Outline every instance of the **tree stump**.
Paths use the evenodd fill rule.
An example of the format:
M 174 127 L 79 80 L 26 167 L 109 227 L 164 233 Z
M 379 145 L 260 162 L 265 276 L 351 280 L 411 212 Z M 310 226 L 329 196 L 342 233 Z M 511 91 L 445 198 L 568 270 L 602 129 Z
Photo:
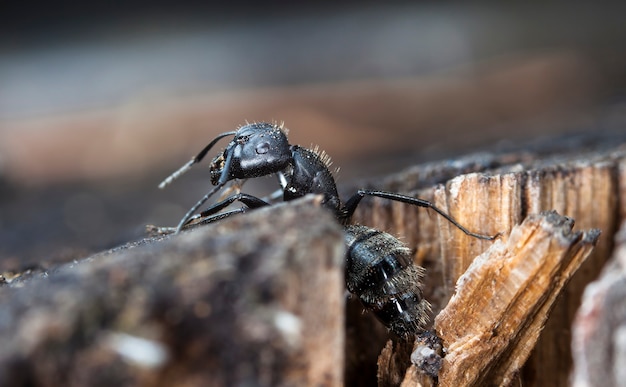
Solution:
M 474 386 L 491 385 L 566 386 L 572 370 L 571 342 L 575 344 L 574 382 L 581 386 L 593 385 L 586 376 L 605 371 L 608 383 L 621 380 L 624 315 L 619 312 L 624 281 L 608 282 L 600 293 L 588 292 L 592 304 L 580 311 L 572 339 L 571 328 L 584 288 L 604 269 L 604 276 L 623 275 L 623 247 L 616 251 L 611 265 L 604 265 L 613 253 L 613 237 L 626 212 L 626 148 L 614 145 L 626 138 L 595 141 L 585 138 L 553 153 L 542 149 L 473 155 L 450 161 L 417 166 L 383 180 L 360 184 L 359 188 L 375 188 L 417 196 L 432 201 L 474 232 L 500 235 L 496 241 L 484 241 L 465 235 L 432 211 L 374 198 L 364 200 L 353 221 L 397 235 L 415 251 L 414 261 L 426 268 L 425 297 L 433 304 L 432 331 L 420 335 L 415 343 L 395 338 L 352 297 L 346 298 L 342 268 L 345 250 L 341 226 L 321 208 L 317 197 L 257 210 L 177 235 L 142 240 L 40 273 L 4 279 L 0 292 L 0 384 L 15 386 L 182 385 L 191 386 L 247 384 L 258 385 L 419 385 Z M 425 363 L 435 378 L 423 372 Z
M 434 163 L 414 168 L 390 177 L 375 187 L 429 199 L 472 231 L 489 234 L 503 233 L 496 243 L 468 237 L 444 219 L 425 210 L 375 199 L 360 208 L 355 217 L 357 222 L 385 230 L 400 237 L 415 249 L 415 262 L 427 268 L 427 298 L 433 303 L 435 327 L 448 350 L 438 382 L 442 385 L 507 385 L 566 386 L 572 370 L 571 343 L 571 326 L 585 286 L 597 277 L 611 253 L 615 231 L 624 214 L 623 207 L 626 149 L 615 144 L 625 140 L 620 136 L 593 140 L 582 138 L 555 153 L 542 150 L 493 154 L 477 154 L 449 162 Z M 532 236 L 520 239 L 521 247 L 509 246 L 508 254 L 527 264 L 526 253 L 542 251 L 546 254 L 537 263 L 546 264 L 552 255 L 562 254 L 547 278 L 529 282 L 520 294 L 504 302 L 498 290 L 507 281 L 502 270 L 521 275 L 510 260 L 496 272 L 489 266 L 502 259 L 504 253 L 494 246 L 510 242 L 512 230 L 525 219 L 545 211 L 553 211 L 573 220 L 574 231 L 570 233 L 568 223 L 550 215 L 536 224 L 556 224 L 551 227 L 522 225 L 523 229 L 514 232 Z M 395 342 L 386 347 L 377 363 L 384 366 L 378 372 L 379 385 L 416 384 L 431 384 L 412 366 L 405 346 Z M 505 360 L 493 347 L 483 347 L 478 338 L 498 334 L 497 340 L 507 343 Z M 480 351 L 486 356 L 482 359 L 473 358 L 474 373 L 463 374 L 457 361 L 462 355 L 470 358 Z M 530 281 L 536 274 L 526 266 L 526 276 L 515 281 Z M 468 287 L 468 279 L 491 286 Z M 477 341 L 463 342 L 461 336 L 466 339 L 473 334 Z M 533 301 L 520 302 L 519 297 L 534 297 Z M 494 329 L 490 332 L 485 330 L 488 325 Z M 348 322 L 357 318 L 348 315 Z

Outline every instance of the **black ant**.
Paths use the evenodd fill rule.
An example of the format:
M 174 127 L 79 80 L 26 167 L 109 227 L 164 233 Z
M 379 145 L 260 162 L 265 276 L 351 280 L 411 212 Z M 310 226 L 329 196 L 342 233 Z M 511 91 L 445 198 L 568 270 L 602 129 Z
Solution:
M 345 277 L 347 289 L 358 297 L 366 308 L 372 311 L 381 322 L 400 337 L 407 338 L 415 334 L 427 323 L 431 305 L 422 296 L 422 278 L 425 270 L 413 263 L 410 249 L 390 234 L 360 225 L 349 225 L 352 216 L 361 200 L 366 196 L 374 196 L 432 209 L 468 235 L 479 239 L 492 240 L 496 237 L 473 233 L 461 225 L 449 215 L 426 200 L 384 191 L 360 189 L 344 204 L 340 201 L 334 179 L 329 169 L 329 158 L 322 152 L 289 144 L 283 125 L 264 123 L 251 123 L 233 131 L 220 134 L 197 155 L 161 183 L 158 188 L 163 188 L 204 158 L 209 151 L 220 139 L 229 136 L 233 138 L 220 155 L 216 156 L 210 164 L 211 182 L 215 186 L 186 213 L 174 231 L 178 232 L 199 223 L 208 223 L 245 211 L 245 207 L 225 212 L 219 212 L 235 201 L 241 202 L 248 208 L 257 208 L 270 205 L 268 201 L 243 193 L 233 194 L 214 204 L 199 214 L 193 215 L 209 198 L 234 179 L 246 179 L 274 174 L 278 175 L 284 200 L 288 201 L 310 194 L 323 194 L 322 206 L 330 210 L 345 229 L 345 239 L 347 248 Z

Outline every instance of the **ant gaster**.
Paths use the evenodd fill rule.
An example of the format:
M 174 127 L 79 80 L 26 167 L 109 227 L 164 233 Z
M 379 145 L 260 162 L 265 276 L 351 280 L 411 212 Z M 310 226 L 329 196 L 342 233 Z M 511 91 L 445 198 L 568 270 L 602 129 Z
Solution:
M 374 313 L 379 320 L 400 337 L 407 338 L 417 333 L 427 323 L 430 305 L 422 296 L 422 280 L 424 269 L 413 263 L 410 250 L 401 242 L 390 234 L 360 225 L 349 225 L 352 216 L 361 200 L 366 196 L 374 196 L 432 209 L 468 235 L 477 238 L 491 240 L 495 237 L 474 233 L 466 229 L 449 215 L 426 200 L 384 191 L 360 189 L 343 204 L 339 198 L 336 185 L 329 167 L 329 158 L 322 152 L 289 144 L 283 125 L 264 123 L 253 123 L 242 126 L 237 130 L 220 134 L 213 140 L 196 156 L 160 184 L 158 188 L 163 188 L 204 158 L 209 151 L 220 139 L 229 136 L 234 137 L 219 156 L 215 156 L 210 165 L 211 182 L 215 186 L 185 214 L 175 231 L 195 225 L 194 221 L 209 223 L 246 210 L 245 208 L 223 212 L 219 212 L 237 200 L 250 209 L 269 205 L 268 201 L 243 193 L 234 194 L 214 204 L 199 214 L 193 215 L 209 198 L 234 179 L 245 179 L 275 174 L 279 176 L 283 197 L 286 202 L 310 194 L 323 194 L 322 206 L 330 210 L 345 229 L 345 240 L 347 248 L 345 277 L 347 289 L 358 297 L 366 308 Z

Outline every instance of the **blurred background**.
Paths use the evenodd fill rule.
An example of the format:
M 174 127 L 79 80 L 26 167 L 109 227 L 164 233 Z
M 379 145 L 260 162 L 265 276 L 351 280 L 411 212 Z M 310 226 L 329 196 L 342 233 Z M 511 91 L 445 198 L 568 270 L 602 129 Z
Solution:
M 292 144 L 318 145 L 332 156 L 335 166 L 340 166 L 339 185 L 361 178 L 381 176 L 418 162 L 451 158 L 469 152 L 494 150 L 548 136 L 623 129 L 626 119 L 626 41 L 625 4 L 577 2 L 509 2 L 505 4 L 440 2 L 326 2 L 210 2 L 182 1 L 66 2 L 3 2 L 0 6 L 0 265 L 3 270 L 71 259 L 143 236 L 144 224 L 174 225 L 192 204 L 209 189 L 207 162 L 161 192 L 156 185 L 206 145 L 218 133 L 232 130 L 247 121 L 284 121 Z

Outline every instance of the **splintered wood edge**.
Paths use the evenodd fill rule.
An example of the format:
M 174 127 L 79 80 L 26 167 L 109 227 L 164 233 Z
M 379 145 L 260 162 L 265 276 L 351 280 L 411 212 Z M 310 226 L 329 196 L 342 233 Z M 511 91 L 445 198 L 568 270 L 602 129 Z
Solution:
M 572 275 L 584 261 L 597 242 L 600 232 L 595 229 L 584 232 L 572 232 L 573 221 L 554 212 L 549 212 L 530 216 L 520 225 L 515 227 L 508 237 L 503 236 L 484 253 L 475 259 L 456 285 L 456 292 L 446 307 L 435 319 L 435 328 L 447 351 L 439 378 L 439 385 L 444 386 L 475 385 L 487 381 L 498 384 L 507 383 L 515 372 L 522 366 L 532 350 L 555 299 Z M 409 379 L 413 366 L 406 372 Z

